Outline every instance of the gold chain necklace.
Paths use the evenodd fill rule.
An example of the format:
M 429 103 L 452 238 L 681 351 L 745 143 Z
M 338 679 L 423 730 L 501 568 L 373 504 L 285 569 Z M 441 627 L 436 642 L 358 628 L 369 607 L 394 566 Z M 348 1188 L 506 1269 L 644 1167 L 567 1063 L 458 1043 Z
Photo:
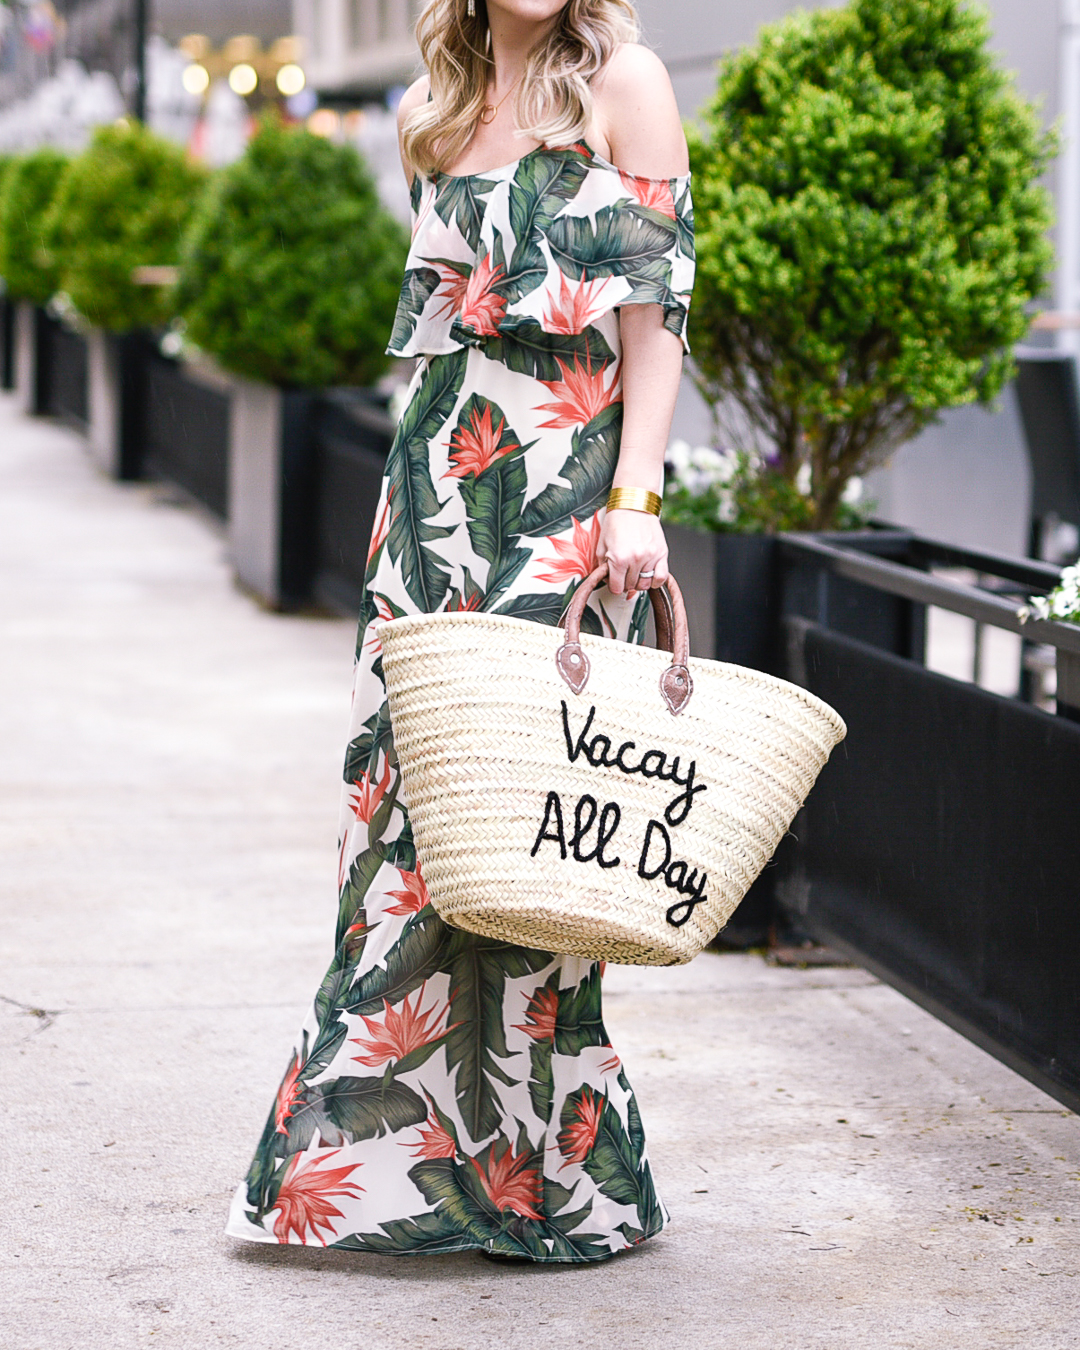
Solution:
M 520 74 L 502 99 L 496 104 L 485 103 L 481 110 L 479 118 L 480 122 L 486 125 L 494 121 L 500 108 L 510 95 L 516 88 L 521 78 Z

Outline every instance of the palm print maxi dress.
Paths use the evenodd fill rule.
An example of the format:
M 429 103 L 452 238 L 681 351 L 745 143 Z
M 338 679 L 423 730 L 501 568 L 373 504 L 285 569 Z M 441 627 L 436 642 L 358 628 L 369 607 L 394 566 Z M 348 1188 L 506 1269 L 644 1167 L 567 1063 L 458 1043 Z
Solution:
M 554 1262 L 598 1261 L 659 1232 L 666 1216 L 654 1190 L 636 1101 L 601 1021 L 600 966 L 590 961 L 507 945 L 447 927 L 430 906 L 418 865 L 395 757 L 382 677 L 378 622 L 408 613 L 482 609 L 555 624 L 579 579 L 590 571 L 619 447 L 622 410 L 618 305 L 658 302 L 667 328 L 682 337 L 693 276 L 693 225 L 688 178 L 653 180 L 627 175 L 580 144 L 567 149 L 539 149 L 485 175 L 416 177 L 413 189 L 414 234 L 389 351 L 420 358 L 389 459 L 370 550 L 360 622 L 353 717 L 344 775 L 336 951 L 297 1042 L 248 1174 L 236 1193 L 226 1231 L 234 1237 L 380 1253 L 445 1252 L 472 1248 Z M 604 593 L 585 617 L 592 631 L 641 641 L 646 606 Z

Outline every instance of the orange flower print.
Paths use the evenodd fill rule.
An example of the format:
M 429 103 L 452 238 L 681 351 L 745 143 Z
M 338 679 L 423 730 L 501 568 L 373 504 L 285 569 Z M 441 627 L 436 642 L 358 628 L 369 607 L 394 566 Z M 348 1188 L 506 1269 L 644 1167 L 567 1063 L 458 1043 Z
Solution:
M 426 885 L 420 873 L 419 863 L 415 871 L 408 871 L 398 868 L 405 889 L 387 892 L 388 895 L 394 897 L 399 903 L 386 909 L 385 913 L 393 915 L 407 915 L 420 912 L 430 901 Z
M 279 1089 L 275 1103 L 275 1132 L 284 1135 L 288 1134 L 287 1120 L 294 1114 L 305 1086 L 297 1081 L 303 1066 L 294 1053 L 285 1077 Z
M 423 261 L 435 267 L 440 274 L 443 288 L 433 298 L 444 302 L 433 317 L 453 316 L 457 315 L 464 302 L 470 278 L 469 271 L 459 272 L 454 266 L 426 257 Z M 464 268 L 468 269 L 468 264 L 458 264 Z
M 437 1119 L 429 1118 L 426 1128 L 419 1126 L 420 1142 L 412 1144 L 405 1142 L 403 1146 L 413 1148 L 413 1157 L 427 1160 L 456 1157 L 457 1147 L 454 1140 Z
M 349 805 L 357 819 L 369 825 L 390 784 L 391 767 L 387 758 L 383 776 L 376 785 L 373 781 L 373 775 L 369 772 L 364 774 L 361 780 L 354 780 L 355 788 L 350 798 Z
M 448 1002 L 439 1002 L 423 1013 L 418 1012 L 426 987 L 426 983 L 416 992 L 415 1001 L 411 1006 L 407 995 L 402 1002 L 400 1011 L 395 1010 L 386 999 L 382 1021 L 360 1015 L 372 1039 L 351 1038 L 351 1042 L 370 1053 L 351 1057 L 356 1061 L 370 1067 L 380 1067 L 394 1060 L 401 1060 L 412 1051 L 437 1041 L 460 1023 L 455 1023 L 452 1027 L 439 1028 L 439 1023 L 449 1012 Z
M 455 591 L 446 605 L 447 612 L 465 612 L 478 610 L 485 597 L 482 591 L 476 589 L 467 600 L 461 592 Z
M 555 401 L 536 406 L 536 411 L 549 411 L 556 415 L 549 420 L 538 425 L 543 428 L 561 429 L 580 426 L 590 421 L 599 413 L 618 400 L 616 392 L 619 386 L 617 366 L 609 387 L 606 368 L 602 367 L 593 374 L 590 360 L 582 367 L 576 355 L 572 371 L 561 359 L 555 358 L 563 377 L 558 381 L 541 380 L 555 397 Z
M 620 170 L 620 177 L 624 185 L 644 207 L 653 209 L 675 221 L 676 217 L 675 204 L 669 181 L 661 179 L 657 180 L 640 177 Z
M 374 526 L 367 556 L 367 564 L 369 565 L 381 546 L 385 541 L 389 530 L 391 502 L 394 489 L 392 485 Z
M 591 1088 L 587 1087 L 582 1090 L 580 1101 L 576 1105 L 572 1120 L 557 1136 L 558 1147 L 566 1160 L 560 1170 L 572 1164 L 581 1164 L 594 1148 L 605 1098 L 596 1096 Z
M 601 298 L 602 291 L 609 285 L 611 277 L 580 283 L 572 291 L 564 273 L 559 271 L 559 300 L 552 300 L 544 316 L 543 325 L 546 331 L 559 334 L 574 335 L 580 334 L 591 322 L 609 307 Z
M 469 1160 L 476 1171 L 482 1187 L 494 1206 L 501 1211 L 509 1210 L 525 1218 L 539 1220 L 543 1217 L 537 1207 L 541 1202 L 541 1181 L 539 1170 L 531 1164 L 527 1152 L 516 1156 L 508 1143 L 502 1153 L 496 1158 L 496 1144 L 492 1142 L 487 1151 L 487 1163 L 486 1168 L 477 1157 Z
M 548 541 L 555 549 L 557 557 L 537 559 L 542 564 L 550 564 L 553 570 L 549 573 L 537 575 L 539 580 L 557 584 L 584 578 L 596 567 L 596 549 L 599 541 L 601 522 L 598 514 L 593 517 L 589 527 L 585 528 L 575 517 L 571 517 L 573 528 L 573 538 L 569 541 L 549 536 Z
M 491 405 L 485 402 L 482 413 L 479 405 L 474 406 L 470 414 L 468 426 L 464 427 L 459 426 L 452 434 L 450 442 L 450 457 L 454 464 L 444 476 L 464 478 L 468 473 L 477 477 L 501 457 L 519 448 L 515 441 L 500 448 L 499 444 L 505 425 L 505 419 L 501 418 L 498 426 L 494 428 Z
M 492 266 L 490 255 L 485 255 L 475 266 L 465 288 L 460 314 L 460 322 L 478 333 L 490 335 L 496 333 L 505 312 L 507 300 L 494 289 L 504 273 L 503 265 Z
M 529 1002 L 526 1012 L 526 1023 L 513 1028 L 523 1032 L 536 1041 L 553 1041 L 555 1033 L 558 1005 L 558 990 L 542 986 L 536 990 Z
M 385 621 L 389 621 L 395 617 L 394 612 L 386 598 L 376 593 L 375 598 L 376 616 Z M 371 634 L 364 644 L 364 650 L 374 653 L 382 651 L 381 640 L 376 630 L 372 629 Z
M 308 1228 L 315 1240 L 327 1246 L 327 1236 L 319 1231 L 322 1227 L 330 1237 L 334 1234 L 333 1219 L 344 1217 L 343 1212 L 331 1203 L 334 1198 L 353 1198 L 365 1189 L 345 1179 L 363 1164 L 355 1164 L 323 1171 L 315 1170 L 342 1150 L 334 1149 L 304 1167 L 305 1155 L 297 1154 L 290 1159 L 277 1197 L 276 1207 L 279 1212 L 274 1224 L 274 1233 L 279 1243 L 288 1243 L 290 1232 L 295 1233 L 299 1242 L 306 1243 Z

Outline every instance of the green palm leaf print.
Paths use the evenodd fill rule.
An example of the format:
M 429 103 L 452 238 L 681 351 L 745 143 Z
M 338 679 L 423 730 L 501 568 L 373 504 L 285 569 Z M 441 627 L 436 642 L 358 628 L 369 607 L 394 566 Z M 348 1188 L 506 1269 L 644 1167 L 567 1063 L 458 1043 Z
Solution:
M 611 404 L 572 435 L 571 452 L 560 471 L 560 478 L 569 481 L 569 487 L 558 483 L 549 484 L 527 504 L 522 514 L 522 530 L 527 535 L 552 535 L 570 528 L 572 516 L 579 521 L 588 519 L 605 504 L 618 458 L 622 419 L 622 403 Z
M 563 368 L 572 369 L 576 366 L 598 372 L 615 359 L 613 351 L 598 329 L 587 329 L 579 334 L 553 334 L 544 330 L 536 319 L 517 318 L 503 321 L 498 333 L 487 338 L 482 349 L 486 357 L 505 366 L 513 372 L 532 376 L 537 379 L 555 381 L 563 378 Z
M 398 351 L 406 345 L 427 302 L 440 284 L 440 275 L 435 269 L 427 267 L 406 270 L 401 295 L 395 316 L 389 345 Z
M 329 1120 L 350 1136 L 353 1141 L 380 1137 L 423 1122 L 427 1116 L 426 1103 L 413 1089 L 393 1078 L 379 1077 L 359 1078 L 346 1076 L 335 1079 L 324 1087 L 324 1109 Z
M 392 560 L 401 564 L 403 582 L 413 602 L 423 612 L 435 612 L 448 590 L 448 574 L 444 561 L 427 546 L 431 541 L 449 536 L 452 528 L 432 526 L 429 522 L 445 505 L 437 497 L 430 471 L 430 444 L 449 417 L 461 387 L 467 359 L 465 350 L 433 358 L 402 418 L 386 466 L 387 481 L 392 491 L 392 517 L 386 543 Z
M 450 1022 L 459 1024 L 446 1037 L 447 1063 L 452 1072 L 456 1070 L 455 1095 L 465 1128 L 473 1140 L 483 1140 L 497 1130 L 503 1116 L 494 1084 L 495 1080 L 508 1085 L 516 1083 L 496 1061 L 508 1058 L 502 1010 L 505 980 L 537 972 L 552 961 L 552 955 L 455 930 L 447 930 L 450 939 L 438 969 L 450 974 Z
M 470 247 L 475 250 L 479 245 L 485 204 L 482 199 L 489 194 L 495 185 L 495 180 L 486 179 L 476 176 L 453 177 L 440 174 L 436 180 L 434 208 L 441 220 L 447 225 L 454 223 Z
M 595 227 L 588 216 L 560 216 L 548 230 L 548 240 L 552 255 L 561 271 L 576 280 L 615 276 L 632 276 L 639 273 L 651 263 L 660 263 L 670 269 L 666 256 L 676 241 L 676 223 L 655 213 L 606 206 L 595 212 Z

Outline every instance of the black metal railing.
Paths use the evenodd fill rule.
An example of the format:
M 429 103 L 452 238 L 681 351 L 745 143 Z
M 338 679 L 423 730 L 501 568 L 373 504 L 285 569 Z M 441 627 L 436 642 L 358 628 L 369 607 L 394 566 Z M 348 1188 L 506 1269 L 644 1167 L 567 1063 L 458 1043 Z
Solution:
M 848 723 L 848 736 L 828 764 L 776 860 L 776 892 L 790 923 L 849 954 L 1073 1109 L 1080 1109 L 1080 988 L 1073 956 L 1080 942 L 1076 840 L 1077 803 L 1080 799 L 1080 731 L 1071 699 L 1080 662 L 1080 626 L 1022 619 L 1018 611 L 1026 594 L 1051 588 L 1058 569 L 915 538 L 906 564 L 874 557 L 806 537 L 786 537 L 780 547 L 788 577 L 808 572 L 818 584 L 787 587 L 783 628 L 785 674 L 832 703 Z M 1030 704 L 1021 680 L 1014 697 L 1002 696 L 837 631 L 830 620 L 829 593 L 839 584 L 852 584 L 923 607 L 936 607 L 1051 648 L 1057 657 L 1058 716 Z M 975 586 L 932 574 L 933 567 L 965 568 L 985 582 Z

